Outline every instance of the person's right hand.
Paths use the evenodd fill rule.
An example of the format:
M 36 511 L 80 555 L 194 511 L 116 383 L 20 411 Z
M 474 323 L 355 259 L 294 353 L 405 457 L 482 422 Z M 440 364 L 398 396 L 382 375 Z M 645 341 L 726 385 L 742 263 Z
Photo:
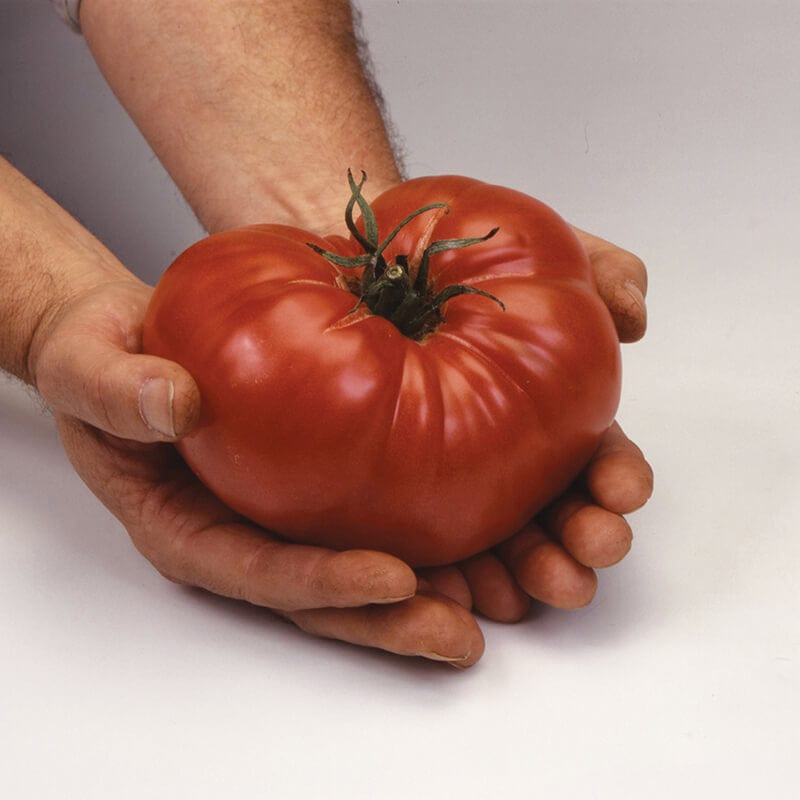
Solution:
M 74 467 L 95 495 L 122 522 L 136 547 L 166 578 L 271 609 L 309 633 L 371 647 L 469 666 L 480 658 L 485 643 L 473 616 L 459 604 L 437 593 L 417 593 L 417 577 L 403 561 L 383 553 L 363 550 L 338 552 L 316 547 L 289 544 L 245 521 L 210 493 L 191 472 L 170 443 L 189 433 L 198 418 L 200 398 L 192 377 L 177 364 L 140 353 L 140 325 L 152 289 L 132 278 L 104 284 L 65 303 L 37 334 L 29 363 L 36 387 L 55 412 L 62 442 Z

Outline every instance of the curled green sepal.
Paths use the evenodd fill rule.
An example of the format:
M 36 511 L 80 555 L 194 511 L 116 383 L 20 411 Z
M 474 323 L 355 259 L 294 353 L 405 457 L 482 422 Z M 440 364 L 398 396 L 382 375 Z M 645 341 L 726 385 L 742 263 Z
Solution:
M 414 288 L 418 291 L 424 291 L 427 285 L 430 259 L 432 255 L 450 250 L 464 248 L 487 241 L 496 235 L 500 228 L 496 227 L 483 237 L 473 238 L 441 240 L 434 242 L 427 247 L 423 253 L 418 269 Z
M 366 252 L 371 254 L 375 252 L 379 244 L 379 233 L 376 219 L 371 208 L 361 192 L 363 186 L 367 178 L 366 173 L 362 170 L 360 183 L 356 184 L 352 170 L 348 169 L 348 181 L 351 191 L 351 196 L 346 208 L 345 221 L 348 229 L 358 243 L 363 247 Z M 361 233 L 356 224 L 353 215 L 353 208 L 358 203 L 364 222 L 365 235 Z
M 498 304 L 504 312 L 506 309 L 505 304 L 497 297 L 485 291 L 466 285 L 458 284 L 460 285 L 452 285 L 446 288 L 437 294 L 431 302 L 432 310 L 438 310 L 446 302 L 456 296 L 466 294 L 473 294 L 482 296 L 492 300 Z
M 347 257 L 341 256 L 326 250 L 313 243 L 307 243 L 307 246 L 322 256 L 328 261 L 340 267 L 351 268 L 366 266 L 374 257 L 370 254 L 366 254 L 354 257 Z

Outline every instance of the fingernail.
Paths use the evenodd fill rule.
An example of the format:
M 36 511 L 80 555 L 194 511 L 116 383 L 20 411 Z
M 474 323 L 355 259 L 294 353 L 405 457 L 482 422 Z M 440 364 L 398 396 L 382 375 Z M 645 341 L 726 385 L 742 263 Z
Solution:
M 471 653 L 461 656 L 451 657 L 431 651 L 427 652 L 421 652 L 419 655 L 430 660 L 445 662 L 454 666 L 458 666 L 460 662 L 464 662 L 469 659 Z
M 148 428 L 166 437 L 175 438 L 175 431 L 173 413 L 174 391 L 174 385 L 171 380 L 163 378 L 152 378 L 147 380 L 142 384 L 139 394 L 139 410 L 142 418 Z
M 416 592 L 412 592 L 412 593 L 400 596 L 391 596 L 383 597 L 370 601 L 376 604 L 388 604 L 401 602 L 410 599 L 415 596 Z

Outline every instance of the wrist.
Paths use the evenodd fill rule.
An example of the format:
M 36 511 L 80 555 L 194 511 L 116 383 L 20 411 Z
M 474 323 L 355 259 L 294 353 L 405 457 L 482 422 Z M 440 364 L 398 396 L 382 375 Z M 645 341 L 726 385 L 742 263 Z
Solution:
M 300 228 L 324 237 L 337 234 L 347 236 L 344 214 L 350 195 L 346 166 L 321 178 L 319 172 L 304 170 L 301 174 L 264 177 L 254 176 L 252 186 L 241 192 L 222 208 L 209 209 L 205 215 L 199 215 L 209 233 L 260 223 L 282 224 Z M 378 165 L 374 171 L 367 170 L 368 180 L 364 188 L 364 195 L 369 202 L 402 180 L 393 162 L 389 165 Z M 354 168 L 357 175 L 360 168 Z

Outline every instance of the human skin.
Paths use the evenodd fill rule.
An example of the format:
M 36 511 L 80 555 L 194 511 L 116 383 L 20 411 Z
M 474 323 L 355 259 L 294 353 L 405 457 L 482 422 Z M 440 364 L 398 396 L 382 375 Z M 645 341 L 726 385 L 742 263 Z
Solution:
M 597 586 L 594 569 L 616 563 L 630 548 L 631 530 L 622 516 L 647 501 L 653 477 L 639 450 L 614 425 L 581 480 L 540 518 L 496 550 L 462 564 L 417 574 L 395 557 L 368 551 L 337 552 L 286 543 L 246 523 L 202 488 L 168 444 L 190 431 L 201 403 L 192 377 L 175 364 L 139 354 L 140 323 L 151 291 L 61 209 L 7 165 L 0 165 L 0 212 L 3 283 L 20 290 L 1 301 L 0 321 L 10 334 L 0 345 L 0 365 L 36 386 L 55 412 L 65 449 L 84 480 L 127 529 L 138 549 L 168 578 L 271 608 L 310 633 L 469 667 L 482 655 L 483 639 L 472 609 L 496 620 L 522 619 L 532 598 L 568 609 L 589 603 Z M 290 223 L 324 235 L 341 231 L 346 188 L 342 172 L 348 165 L 369 172 L 369 198 L 401 179 L 385 126 L 358 57 L 348 3 L 315 0 L 258 4 L 228 0 L 210 4 L 198 0 L 128 3 L 117 0 L 83 0 L 81 20 L 87 41 L 107 80 L 210 232 L 262 221 Z M 595 270 L 598 286 L 625 342 L 644 334 L 646 275 L 639 258 L 578 230 Z M 33 291 L 23 282 L 36 275 Z

